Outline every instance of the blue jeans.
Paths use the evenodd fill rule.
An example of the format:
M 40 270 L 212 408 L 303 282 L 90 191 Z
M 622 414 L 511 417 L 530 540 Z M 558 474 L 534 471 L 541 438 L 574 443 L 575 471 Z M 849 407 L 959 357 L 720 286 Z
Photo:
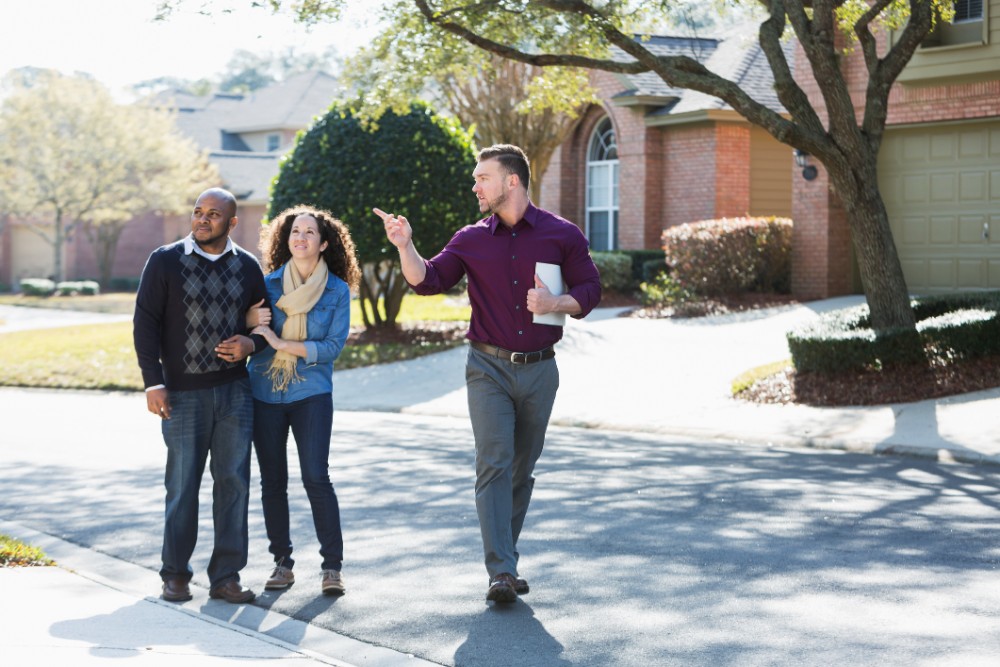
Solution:
M 212 587 L 239 580 L 239 572 L 247 564 L 248 546 L 248 509 L 251 437 L 253 412 L 249 381 L 242 379 L 208 389 L 170 392 L 171 418 L 162 422 L 162 433 L 167 449 L 167 459 L 165 475 L 166 503 L 161 578 L 191 580 L 190 560 L 197 540 L 200 486 L 206 463 L 210 454 L 210 470 L 213 480 L 213 500 L 214 546 L 207 572 Z
M 314 527 L 320 546 L 322 569 L 341 571 L 343 556 L 343 543 L 338 500 L 329 476 L 329 458 L 333 411 L 332 394 L 324 393 L 286 404 L 275 404 L 254 400 L 254 445 L 260 469 L 263 511 L 270 552 L 276 562 L 290 568 L 294 566 L 289 524 L 287 443 L 290 429 L 297 446 L 302 482 L 311 506 Z
M 475 497 L 483 544 L 486 569 L 491 578 L 505 572 L 517 577 L 519 556 L 517 544 L 526 516 L 534 485 L 533 471 L 543 449 L 545 435 L 559 383 L 559 372 L 554 358 L 532 364 L 518 365 L 494 358 L 470 347 L 466 369 L 468 403 L 476 450 L 476 474 Z

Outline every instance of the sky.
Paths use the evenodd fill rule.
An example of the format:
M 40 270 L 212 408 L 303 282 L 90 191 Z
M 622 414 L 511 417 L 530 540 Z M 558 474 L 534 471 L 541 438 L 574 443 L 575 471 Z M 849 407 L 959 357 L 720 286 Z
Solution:
M 0 76 L 12 69 L 25 66 L 57 69 L 65 73 L 87 72 L 107 86 L 117 96 L 121 96 L 130 84 L 162 76 L 173 76 L 185 79 L 210 78 L 222 72 L 234 51 L 241 49 L 272 54 L 293 45 L 297 52 L 322 52 L 332 44 L 337 46 L 340 56 L 352 53 L 374 34 L 375 27 L 363 11 L 356 11 L 338 24 L 318 26 L 310 30 L 284 15 L 274 15 L 266 9 L 252 9 L 250 0 L 214 0 L 213 7 L 239 7 L 241 11 L 206 16 L 196 12 L 205 0 L 187 0 L 180 11 L 164 22 L 153 21 L 158 0 L 0 0 Z

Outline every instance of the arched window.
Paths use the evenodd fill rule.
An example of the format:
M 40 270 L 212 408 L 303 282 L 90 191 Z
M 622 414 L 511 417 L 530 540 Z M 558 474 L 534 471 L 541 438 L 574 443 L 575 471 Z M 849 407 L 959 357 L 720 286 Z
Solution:
M 587 157 L 586 232 L 592 250 L 599 251 L 614 250 L 618 248 L 618 234 L 619 166 L 614 128 L 609 118 L 605 118 L 597 124 L 590 141 Z

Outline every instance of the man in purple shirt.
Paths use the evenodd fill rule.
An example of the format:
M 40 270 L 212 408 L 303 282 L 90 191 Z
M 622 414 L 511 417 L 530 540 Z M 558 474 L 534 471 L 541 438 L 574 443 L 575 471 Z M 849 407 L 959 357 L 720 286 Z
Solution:
M 476 445 L 476 501 L 484 548 L 486 568 L 490 578 L 487 600 L 508 603 L 530 590 L 527 582 L 518 576 L 517 542 L 526 514 L 534 483 L 533 470 L 543 448 L 544 438 L 559 381 L 554 346 L 563 335 L 563 326 L 533 322 L 535 315 L 562 314 L 582 319 L 599 303 L 601 291 L 598 271 L 590 256 L 586 239 L 577 226 L 532 204 L 527 195 L 530 175 L 528 159 L 520 148 L 510 145 L 495 145 L 481 150 L 473 174 L 480 211 L 490 216 L 458 231 L 440 253 L 426 261 L 414 247 L 412 229 L 406 218 L 373 209 L 383 220 L 388 238 L 399 251 L 403 275 L 418 295 L 437 294 L 454 287 L 465 274 L 472 311 L 467 339 L 471 340 L 466 370 L 469 411 Z M 536 263 L 558 265 L 567 288 L 558 297 L 538 278 Z

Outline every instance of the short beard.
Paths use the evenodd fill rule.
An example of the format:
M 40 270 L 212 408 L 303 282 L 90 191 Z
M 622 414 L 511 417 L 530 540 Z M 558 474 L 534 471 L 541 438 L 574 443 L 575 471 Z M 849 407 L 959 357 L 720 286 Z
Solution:
M 496 199 L 492 200 L 486 199 L 487 209 L 490 214 L 497 214 L 499 208 L 503 206 L 506 202 L 508 197 L 508 192 L 502 192 Z
M 192 237 L 197 245 L 204 250 L 208 247 L 210 247 L 218 243 L 223 243 L 225 239 L 229 236 L 229 229 L 226 229 L 225 231 L 209 238 L 209 239 L 202 241 L 198 240 L 196 236 L 192 233 Z

